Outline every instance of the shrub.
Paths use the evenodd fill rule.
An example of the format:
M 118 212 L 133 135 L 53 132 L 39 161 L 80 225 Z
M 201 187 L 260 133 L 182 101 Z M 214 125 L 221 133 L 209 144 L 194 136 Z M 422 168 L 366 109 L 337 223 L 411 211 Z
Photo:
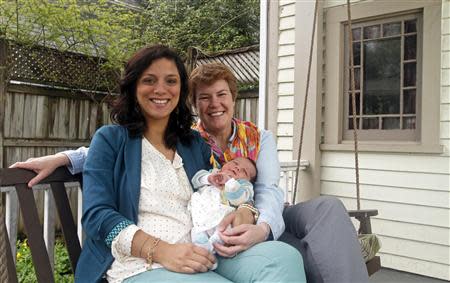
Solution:
M 17 241 L 16 265 L 18 277 L 19 282 L 37 282 L 34 267 L 32 261 L 31 252 L 26 239 L 22 241 Z M 55 244 L 55 253 L 54 274 L 55 282 L 70 283 L 74 282 L 74 277 L 71 269 L 70 262 L 66 248 L 64 242 L 61 240 L 57 240 Z

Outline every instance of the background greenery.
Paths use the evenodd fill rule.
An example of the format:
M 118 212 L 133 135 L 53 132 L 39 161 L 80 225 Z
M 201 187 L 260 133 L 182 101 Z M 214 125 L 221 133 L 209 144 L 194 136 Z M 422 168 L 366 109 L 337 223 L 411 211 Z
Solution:
M 26 239 L 22 241 L 17 241 L 16 265 L 18 277 L 19 282 L 29 283 L 33 282 L 37 282 L 35 274 L 31 256 L 31 252 Z M 73 276 L 67 251 L 64 244 L 63 240 L 57 240 L 55 246 L 55 259 L 54 274 L 55 282 L 62 283 L 70 283 L 74 282 L 74 276 Z
M 83 1 L 69 0 L 44 1 L 40 0 L 0 0 L 0 35 L 27 44 L 38 44 L 55 48 L 62 51 L 70 51 L 102 57 L 107 59 L 106 67 L 120 68 L 125 60 L 135 51 L 142 46 L 153 43 L 163 43 L 176 49 L 185 56 L 188 47 L 194 46 L 204 51 L 214 51 L 231 49 L 251 45 L 259 42 L 259 0 L 135 0 L 139 8 L 132 8 L 128 5 L 113 4 L 112 1 L 102 0 Z

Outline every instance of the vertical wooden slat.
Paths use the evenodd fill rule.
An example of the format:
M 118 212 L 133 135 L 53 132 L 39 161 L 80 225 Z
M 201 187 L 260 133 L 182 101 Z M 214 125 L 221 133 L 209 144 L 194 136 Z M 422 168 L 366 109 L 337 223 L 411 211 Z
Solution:
M 69 117 L 70 119 L 69 112 L 69 102 L 68 98 L 60 98 L 58 102 L 59 106 L 58 124 L 58 137 L 64 139 L 68 139 L 69 135 Z
M 11 117 L 12 115 L 12 104 L 13 95 L 7 92 L 6 92 L 4 96 L 4 115 L 3 117 Z M 4 119 L 3 126 L 4 124 L 3 131 L 3 138 L 6 138 L 11 136 L 11 123 L 7 120 Z M 0 105 L 1 108 L 3 105 Z
M 0 39 L 0 167 L 4 167 L 4 150 L 3 146 L 4 132 L 5 109 L 6 93 L 7 84 L 6 77 L 7 72 L 6 67 L 7 47 L 5 39 Z
M 251 109 L 251 121 L 257 125 L 258 123 L 258 112 L 259 108 L 258 103 L 258 98 L 252 98 L 250 99 Z
M 286 196 L 290 195 L 289 194 L 289 172 L 287 171 L 283 172 L 285 173 L 284 179 L 285 183 L 285 188 Z M 288 198 L 287 200 L 289 200 Z
M 8 235 L 7 230 L 5 223 L 5 214 L 3 213 L 2 198 L 3 194 L 0 194 L 0 236 L 1 236 L 0 243 L 0 252 L 1 256 L 0 260 L 2 263 L 0 269 L 0 278 L 1 282 L 7 282 L 16 283 L 18 282 L 17 277 L 13 254 L 10 248 L 11 242 Z M 4 264 L 6 261 L 6 265 Z
M 245 99 L 245 119 L 246 121 L 250 121 L 255 122 L 252 119 L 252 111 L 251 106 L 250 99 Z
M 75 273 L 76 266 L 79 256 L 81 252 L 81 247 L 77 235 L 77 231 L 76 227 L 70 207 L 64 183 L 60 182 L 50 183 L 57 209 L 61 224 L 61 226 L 69 255 L 73 272 Z
M 87 139 L 89 135 L 88 136 L 89 126 L 89 101 L 85 100 L 84 100 L 80 102 L 79 119 L 78 138 L 81 139 Z
M 43 233 L 44 239 L 49 257 L 50 263 L 54 270 L 54 256 L 55 234 L 55 202 L 53 196 L 52 191 L 47 188 L 44 192 L 44 216 Z
M 15 190 L 12 190 L 6 193 L 6 200 L 5 202 L 6 206 L 5 210 L 6 224 L 9 240 L 10 238 L 10 246 L 12 254 L 15 255 L 16 253 L 16 245 L 18 226 L 18 219 L 19 213 L 18 200 L 17 195 Z M 15 261 L 15 256 L 13 257 L 14 261 Z
M 241 99 L 239 105 L 239 112 L 238 117 L 243 120 L 245 118 L 244 114 L 245 116 L 245 100 L 243 99 Z
M 25 111 L 24 110 L 24 95 L 22 94 L 15 93 L 12 101 L 14 102 L 12 110 L 12 114 L 10 122 L 11 124 L 11 136 L 19 138 L 23 137 L 23 127 Z
M 94 102 L 90 102 L 89 123 L 89 134 L 88 138 L 92 138 L 97 128 L 98 114 L 98 104 Z
M 48 121 L 47 119 L 48 137 L 51 138 L 57 138 L 57 111 L 57 99 L 59 98 L 53 97 L 48 97 Z
M 68 112 L 69 120 L 68 128 L 69 133 L 68 135 L 68 139 L 73 140 L 77 139 L 78 123 L 78 116 L 79 100 L 71 99 L 69 103 L 69 114 Z
M 29 190 L 26 184 L 17 184 L 16 189 L 23 217 L 24 224 L 32 256 L 32 259 L 36 275 L 38 282 L 54 283 L 54 281 L 52 269 L 49 260 L 43 237 L 42 227 L 40 223 L 32 190 Z
M 37 96 L 33 95 L 24 95 L 24 108 L 26 112 L 24 115 L 23 135 L 21 135 L 25 138 L 34 138 L 36 135 L 36 129 L 37 107 Z
M 83 244 L 84 240 L 83 235 L 84 237 L 83 233 L 81 221 L 82 217 L 82 194 L 81 185 L 80 188 L 76 191 L 78 191 L 77 212 L 77 233 L 81 247 Z
M 49 98 L 45 96 L 37 96 L 36 105 L 37 103 L 36 109 L 37 107 L 36 114 L 36 138 L 43 138 L 48 137 L 48 132 L 49 128 L 48 124 L 49 118 Z
M 110 115 L 110 113 L 108 107 L 106 103 L 102 103 L 102 124 L 104 124 L 102 125 L 111 124 Z

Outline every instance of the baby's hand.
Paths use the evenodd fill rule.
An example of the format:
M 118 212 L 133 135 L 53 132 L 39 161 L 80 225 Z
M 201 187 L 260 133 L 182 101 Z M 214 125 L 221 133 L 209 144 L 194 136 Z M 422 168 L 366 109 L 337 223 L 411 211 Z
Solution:
M 210 184 L 219 188 L 222 189 L 224 185 L 230 178 L 228 175 L 218 172 L 219 173 L 214 173 L 208 176 L 208 180 Z

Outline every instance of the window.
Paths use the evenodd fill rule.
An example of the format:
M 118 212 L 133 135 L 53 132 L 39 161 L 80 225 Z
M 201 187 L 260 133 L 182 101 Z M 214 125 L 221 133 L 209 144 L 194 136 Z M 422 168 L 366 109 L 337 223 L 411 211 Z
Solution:
M 361 139 L 378 140 L 401 140 L 414 141 L 419 139 L 418 134 L 419 130 L 418 115 L 420 111 L 420 94 L 419 81 L 421 70 L 419 45 L 421 47 L 421 24 L 420 13 L 398 17 L 393 17 L 372 21 L 360 22 L 352 25 L 354 70 L 355 76 L 355 89 L 357 126 Z M 345 60 L 344 71 L 344 124 L 343 139 L 350 139 L 353 135 L 353 116 L 351 90 L 349 50 L 348 42 L 347 25 L 344 29 Z
M 358 97 L 358 137 L 360 141 L 359 151 L 441 153 L 443 149 L 439 144 L 440 125 L 441 35 L 441 1 L 418 0 L 416 1 L 396 1 L 392 4 L 381 5 L 376 1 L 360 1 L 352 5 L 352 16 L 355 39 L 353 43 L 356 47 L 354 57 L 357 64 L 355 68 L 359 81 L 357 93 Z M 319 56 L 319 64 L 323 65 L 318 71 L 322 80 L 318 87 L 322 94 L 323 141 L 320 150 L 353 150 L 353 136 L 349 121 L 351 117 L 349 105 L 349 78 L 348 49 L 346 37 L 347 11 L 346 5 L 335 5 L 324 10 L 324 41 L 317 44 L 323 44 L 323 56 Z

